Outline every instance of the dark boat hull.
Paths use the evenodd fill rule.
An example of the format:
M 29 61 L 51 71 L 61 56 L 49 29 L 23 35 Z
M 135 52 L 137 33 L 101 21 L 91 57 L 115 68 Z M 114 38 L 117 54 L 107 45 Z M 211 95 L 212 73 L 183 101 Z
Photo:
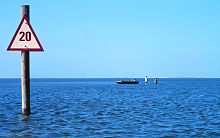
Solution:
M 140 82 L 138 81 L 118 81 L 115 83 L 122 84 L 138 84 Z

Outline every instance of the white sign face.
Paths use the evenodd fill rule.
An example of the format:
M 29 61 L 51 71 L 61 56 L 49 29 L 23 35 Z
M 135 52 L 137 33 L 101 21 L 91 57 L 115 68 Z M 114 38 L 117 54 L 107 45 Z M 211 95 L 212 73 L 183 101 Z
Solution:
M 33 29 L 29 22 L 27 17 L 25 16 L 24 16 L 16 32 L 15 33 L 13 38 L 7 50 L 10 51 L 43 51 L 43 49 Z

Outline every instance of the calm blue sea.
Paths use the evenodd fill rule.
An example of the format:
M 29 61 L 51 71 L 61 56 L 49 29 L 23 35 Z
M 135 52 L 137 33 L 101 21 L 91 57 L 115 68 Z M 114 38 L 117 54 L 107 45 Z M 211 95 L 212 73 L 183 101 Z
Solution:
M 118 79 L 31 79 L 31 115 L 27 117 L 21 115 L 21 92 L 20 79 L 0 79 L 0 137 L 121 137 L 125 138 L 136 137 L 167 137 L 177 137 L 181 138 L 186 137 L 209 137 L 220 137 L 220 79 L 159 79 L 159 85 L 153 83 L 152 78 L 146 86 L 143 79 L 137 79 L 141 82 L 136 85 L 120 85 L 115 83 Z

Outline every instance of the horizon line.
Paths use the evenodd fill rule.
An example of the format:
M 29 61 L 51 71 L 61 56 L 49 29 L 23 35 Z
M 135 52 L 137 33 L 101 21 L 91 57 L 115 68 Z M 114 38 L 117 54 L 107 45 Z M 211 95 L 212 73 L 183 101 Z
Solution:
M 141 79 L 143 78 L 144 80 L 144 77 L 34 77 L 29 79 L 127 79 L 125 78 L 129 79 L 133 79 L 138 78 L 136 79 Z M 220 79 L 220 77 L 147 77 L 150 79 L 158 78 L 159 79 Z M 1 79 L 20 79 L 22 78 L 14 77 L 16 78 L 10 77 L 8 78 L 0 78 Z

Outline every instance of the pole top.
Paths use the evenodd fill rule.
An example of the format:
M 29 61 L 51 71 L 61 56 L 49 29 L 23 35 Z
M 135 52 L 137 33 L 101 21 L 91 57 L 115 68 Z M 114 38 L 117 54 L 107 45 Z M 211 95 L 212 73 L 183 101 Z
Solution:
M 31 6 L 27 5 L 23 5 L 21 6 L 22 10 L 29 10 L 29 7 Z
M 30 9 L 29 11 L 30 7 L 29 5 L 22 5 L 21 8 L 21 18 L 23 18 L 23 16 L 26 16 L 28 19 L 29 20 Z
M 21 6 L 25 6 L 29 7 L 29 5 L 23 5 Z

